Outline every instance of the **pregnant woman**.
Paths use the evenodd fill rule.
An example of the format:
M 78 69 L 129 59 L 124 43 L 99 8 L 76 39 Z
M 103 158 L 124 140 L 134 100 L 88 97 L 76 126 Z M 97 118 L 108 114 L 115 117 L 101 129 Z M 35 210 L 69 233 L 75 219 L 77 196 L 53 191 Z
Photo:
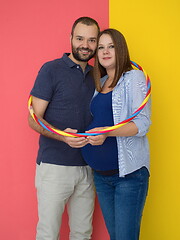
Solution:
M 151 123 L 150 118 L 150 100 L 144 108 L 135 118 L 125 125 L 110 132 L 105 134 L 94 136 L 87 136 L 88 144 L 81 149 L 85 160 L 94 170 L 94 179 L 97 195 L 111 240 L 138 240 L 139 236 L 141 219 L 148 189 L 149 173 L 149 147 L 146 135 L 149 129 Z M 114 29 L 106 29 L 100 33 L 98 40 L 98 47 L 95 62 L 94 74 L 96 87 L 96 91 L 93 99 L 91 103 L 91 111 L 94 119 L 86 131 L 95 131 L 118 123 L 129 117 L 135 111 L 136 111 L 143 101 L 146 95 L 147 90 L 145 74 L 139 70 L 134 70 L 131 65 L 128 49 L 124 36 L 118 31 Z

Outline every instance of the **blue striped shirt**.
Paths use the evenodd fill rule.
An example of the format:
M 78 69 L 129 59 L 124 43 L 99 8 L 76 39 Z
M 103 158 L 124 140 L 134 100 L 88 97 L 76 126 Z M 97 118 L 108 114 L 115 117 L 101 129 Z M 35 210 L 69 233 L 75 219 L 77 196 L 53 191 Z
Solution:
M 150 116 L 151 113 L 150 108 L 150 99 L 143 110 L 132 120 L 136 125 L 138 129 L 138 133 L 134 136 L 126 137 L 117 137 L 118 156 L 119 176 L 121 177 L 134 171 L 144 166 L 149 170 L 149 147 L 148 140 L 146 134 L 148 131 L 151 123 Z M 112 106 L 113 112 L 114 124 L 118 124 L 120 122 L 131 116 L 133 112 L 139 108 L 145 97 L 147 90 L 146 84 L 146 80 L 143 72 L 139 70 L 132 70 L 127 72 L 122 75 L 112 93 Z M 107 78 L 107 75 L 101 79 L 101 84 L 103 85 Z M 98 92 L 96 90 L 94 96 L 96 96 Z

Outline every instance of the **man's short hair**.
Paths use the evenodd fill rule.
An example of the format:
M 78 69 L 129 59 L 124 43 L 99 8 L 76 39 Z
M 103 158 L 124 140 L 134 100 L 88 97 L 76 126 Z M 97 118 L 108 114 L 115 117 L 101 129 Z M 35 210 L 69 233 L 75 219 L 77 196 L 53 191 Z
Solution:
M 100 28 L 96 20 L 93 19 L 89 17 L 81 17 L 77 19 L 74 23 L 72 27 L 71 34 L 73 37 L 74 30 L 77 24 L 80 23 L 87 25 L 87 26 L 96 25 L 98 30 L 98 34 L 100 32 Z

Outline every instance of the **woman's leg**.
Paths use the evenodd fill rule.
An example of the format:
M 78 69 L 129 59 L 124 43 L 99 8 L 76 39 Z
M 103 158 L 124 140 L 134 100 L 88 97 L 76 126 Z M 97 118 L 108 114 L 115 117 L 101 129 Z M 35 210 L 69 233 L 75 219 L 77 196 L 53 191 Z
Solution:
M 116 240 L 115 235 L 115 222 L 114 203 L 114 193 L 115 189 L 113 185 L 111 183 L 111 177 L 105 176 L 103 176 L 95 172 L 94 175 L 94 180 L 97 194 L 100 205 L 102 211 L 106 226 L 110 236 L 110 240 Z
M 139 238 L 140 226 L 142 214 L 144 206 L 147 193 L 148 187 L 149 174 L 147 169 L 144 167 L 132 173 L 127 175 L 123 178 L 119 178 L 116 184 L 115 197 L 115 216 L 116 240 L 138 240 Z

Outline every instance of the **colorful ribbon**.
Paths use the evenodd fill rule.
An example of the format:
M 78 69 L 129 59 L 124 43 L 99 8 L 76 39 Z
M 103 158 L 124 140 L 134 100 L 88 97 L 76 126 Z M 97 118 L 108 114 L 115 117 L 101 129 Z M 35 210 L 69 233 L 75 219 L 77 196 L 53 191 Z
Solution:
M 45 124 L 39 119 L 38 118 L 34 112 L 32 105 L 32 95 L 29 96 L 28 103 L 28 108 L 30 113 L 32 117 L 36 122 L 38 124 L 48 131 L 59 135 L 71 137 L 82 137 L 93 136 L 103 134 L 114 130 L 120 127 L 121 127 L 129 122 L 134 118 L 140 113 L 147 103 L 151 93 L 151 86 L 150 79 L 149 77 L 141 66 L 136 63 L 132 61 L 131 60 L 131 64 L 136 68 L 144 72 L 146 78 L 147 92 L 145 97 L 143 101 L 139 107 L 131 116 L 127 118 L 123 121 L 113 126 L 109 127 L 96 131 L 85 133 L 73 133 L 67 132 L 51 127 L 50 127 Z

